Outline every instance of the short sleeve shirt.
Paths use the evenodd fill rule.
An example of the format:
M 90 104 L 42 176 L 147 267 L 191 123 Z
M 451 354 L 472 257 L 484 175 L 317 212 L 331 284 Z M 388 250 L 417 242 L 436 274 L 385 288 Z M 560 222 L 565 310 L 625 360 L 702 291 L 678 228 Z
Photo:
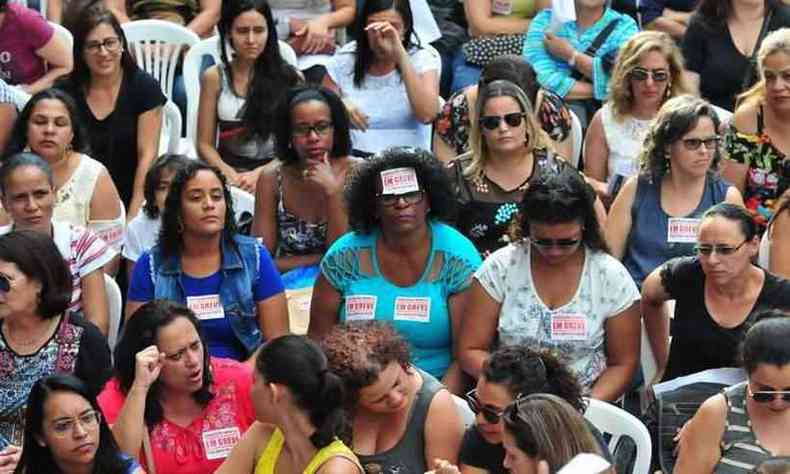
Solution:
M 431 252 L 423 274 L 415 285 L 408 287 L 395 286 L 382 275 L 376 255 L 376 248 L 379 231 L 368 234 L 348 233 L 335 242 L 327 252 L 321 263 L 321 272 L 327 280 L 341 295 L 339 314 L 340 321 L 376 320 L 391 322 L 397 331 L 402 334 L 413 347 L 416 366 L 437 378 L 442 377 L 452 361 L 452 336 L 449 297 L 469 287 L 473 272 L 479 267 L 481 259 L 473 244 L 452 227 L 439 222 L 431 222 Z
M 0 27 L 0 78 L 12 85 L 33 83 L 45 74 L 45 61 L 37 55 L 36 51 L 43 47 L 53 37 L 54 29 L 38 12 L 18 4 L 10 3 L 5 8 L 5 17 Z
M 252 380 L 251 369 L 242 363 L 226 359 L 212 358 L 211 363 L 213 379 L 212 391 L 214 398 L 210 401 L 201 414 L 185 428 L 165 418 L 150 428 L 151 449 L 157 472 L 164 473 L 177 473 L 204 474 L 212 473 L 222 464 L 232 448 L 256 418 L 250 395 Z M 117 419 L 125 401 L 125 397 L 117 379 L 111 379 L 97 399 L 108 424 L 113 424 Z M 141 451 L 139 458 L 147 467 L 149 463 Z
M 556 309 L 548 308 L 537 293 L 533 283 L 530 260 L 530 246 L 523 243 L 514 243 L 495 251 L 482 265 L 475 276 L 489 296 L 501 304 L 498 326 L 499 342 L 504 345 L 525 345 L 535 348 L 547 348 L 556 351 L 578 378 L 587 393 L 606 367 L 605 342 L 605 324 L 608 319 L 623 312 L 640 299 L 640 295 L 628 272 L 620 262 L 606 253 L 587 250 L 580 280 L 576 293 L 568 303 Z
M 129 222 L 124 235 L 124 241 L 122 253 L 123 257 L 131 261 L 135 262 L 139 259 L 143 252 L 150 250 L 157 243 L 161 224 L 161 218 L 150 218 L 142 210 Z

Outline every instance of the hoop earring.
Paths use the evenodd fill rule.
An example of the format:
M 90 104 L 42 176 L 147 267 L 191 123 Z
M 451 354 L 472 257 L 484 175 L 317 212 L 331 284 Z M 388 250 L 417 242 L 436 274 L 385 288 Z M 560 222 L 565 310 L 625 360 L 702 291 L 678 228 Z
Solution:
M 177 231 L 179 234 L 183 234 L 184 230 L 184 226 L 183 222 L 179 217 L 177 224 Z

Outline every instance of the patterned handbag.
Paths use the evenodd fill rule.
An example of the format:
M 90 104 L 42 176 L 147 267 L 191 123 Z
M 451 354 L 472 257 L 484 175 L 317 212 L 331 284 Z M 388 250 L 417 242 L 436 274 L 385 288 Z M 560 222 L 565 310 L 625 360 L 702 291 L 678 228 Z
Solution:
M 515 34 L 503 34 L 483 36 L 472 38 L 461 47 L 467 62 L 480 67 L 485 67 L 490 61 L 499 56 L 504 55 L 521 55 L 526 35 L 525 33 L 519 33 Z

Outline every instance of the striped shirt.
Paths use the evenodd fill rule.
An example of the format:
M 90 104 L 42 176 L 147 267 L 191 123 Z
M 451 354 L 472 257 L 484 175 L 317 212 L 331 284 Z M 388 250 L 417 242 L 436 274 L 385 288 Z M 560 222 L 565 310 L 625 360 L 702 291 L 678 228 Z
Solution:
M 4 80 L 0 79 L 0 104 L 4 104 L 6 103 L 11 104 L 15 104 L 14 100 L 13 93 L 10 87 Z
M 593 61 L 593 86 L 595 99 L 602 100 L 607 96 L 609 76 L 603 66 L 603 57 L 610 53 L 616 53 L 622 44 L 639 31 L 634 20 L 628 16 L 607 8 L 601 18 L 587 30 L 580 31 L 575 21 L 562 23 L 555 33 L 560 38 L 566 39 L 579 53 L 583 53 L 593 42 L 598 34 L 612 21 L 620 21 L 597 51 Z M 564 98 L 577 81 L 570 76 L 574 69 L 563 60 L 552 55 L 544 46 L 543 42 L 545 33 L 549 30 L 551 19 L 551 9 L 546 9 L 537 14 L 530 24 L 524 45 L 523 54 L 534 69 L 539 83 L 543 87 Z
M 751 473 L 755 467 L 773 455 L 761 447 L 752 429 L 751 424 L 746 408 L 746 394 L 747 382 L 743 382 L 724 389 L 723 394 L 726 400 L 728 410 L 725 425 L 725 430 L 720 444 L 721 452 L 721 458 L 714 471 L 715 474 L 740 474 Z

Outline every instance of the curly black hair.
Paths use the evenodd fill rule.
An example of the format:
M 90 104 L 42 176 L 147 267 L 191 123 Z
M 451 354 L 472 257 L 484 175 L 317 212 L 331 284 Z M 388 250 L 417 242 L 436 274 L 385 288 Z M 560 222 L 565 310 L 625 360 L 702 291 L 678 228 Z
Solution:
M 353 231 L 364 234 L 370 234 L 378 225 L 377 209 L 377 189 L 380 173 L 385 170 L 404 167 L 414 168 L 421 187 L 427 195 L 430 205 L 428 217 L 450 222 L 454 219 L 456 211 L 456 200 L 454 199 L 449 178 L 443 165 L 429 152 L 418 148 L 408 147 L 393 147 L 382 151 L 366 162 L 356 167 L 349 179 L 345 194 L 349 217 L 349 225 Z
M 233 205 L 233 200 L 225 177 L 219 169 L 199 161 L 193 160 L 177 172 L 172 181 L 165 203 L 165 207 L 162 213 L 162 223 L 159 238 L 163 256 L 167 257 L 179 254 L 183 245 L 181 223 L 182 225 L 182 193 L 188 181 L 195 177 L 199 171 L 206 170 L 213 172 L 222 183 L 226 208 L 223 237 L 229 245 L 233 245 L 233 236 L 238 232 Z
M 488 382 L 505 385 L 513 398 L 529 395 L 533 393 L 548 393 L 558 396 L 566 401 L 582 414 L 587 409 L 580 383 L 567 366 L 563 364 L 555 353 L 548 349 L 536 351 L 523 346 L 502 346 L 490 355 L 483 365 L 482 375 Z M 543 364 L 530 364 L 538 358 Z

